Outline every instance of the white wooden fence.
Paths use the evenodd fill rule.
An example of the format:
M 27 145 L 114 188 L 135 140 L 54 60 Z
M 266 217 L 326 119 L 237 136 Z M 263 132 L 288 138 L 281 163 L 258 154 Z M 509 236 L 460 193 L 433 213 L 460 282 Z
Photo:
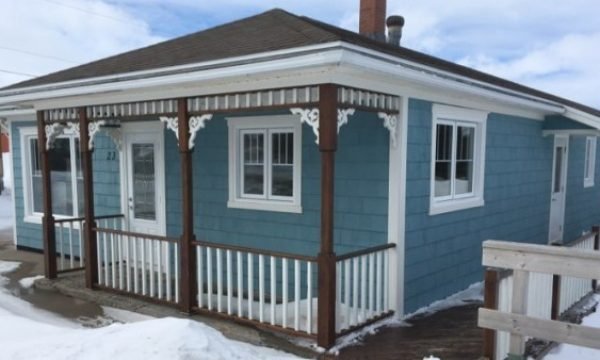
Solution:
M 600 252 L 587 249 L 559 247 L 494 241 L 489 240 L 483 243 L 483 266 L 492 268 L 512 271 L 512 275 L 501 277 L 496 290 L 497 302 L 497 309 L 479 309 L 479 327 L 497 330 L 495 359 L 504 359 L 507 354 L 522 355 L 524 351 L 524 342 L 527 337 L 532 337 L 584 346 L 600 348 L 600 344 L 597 340 L 600 335 L 600 330 L 573 324 L 567 324 L 552 320 L 552 303 L 548 300 L 553 298 L 553 275 L 561 276 L 566 282 L 586 280 L 587 292 L 579 282 L 576 286 L 560 287 L 560 297 L 574 303 L 591 290 L 591 279 L 596 279 L 600 274 Z M 596 336 L 595 342 L 590 341 L 591 337 Z M 593 240 L 595 233 L 588 236 Z M 567 303 L 564 307 L 569 307 L 573 304 Z M 564 296 L 561 292 L 571 292 Z M 583 243 L 590 240 L 582 239 Z M 573 280 L 566 277 L 578 278 Z
M 84 249 L 82 233 L 84 224 L 83 218 L 74 218 L 70 219 L 63 219 L 55 220 L 56 253 L 59 259 L 57 260 L 58 273 L 83 269 L 84 265 Z
M 98 266 L 98 286 L 151 298 L 155 300 L 177 303 L 179 299 L 179 261 L 178 240 L 165 237 L 123 231 L 121 219 L 106 219 L 98 221 L 98 228 L 96 229 Z
M 198 308 L 222 313 L 239 318 L 280 327 L 308 334 L 316 334 L 317 298 L 317 267 L 315 258 L 259 250 L 197 241 L 196 246 L 197 272 Z

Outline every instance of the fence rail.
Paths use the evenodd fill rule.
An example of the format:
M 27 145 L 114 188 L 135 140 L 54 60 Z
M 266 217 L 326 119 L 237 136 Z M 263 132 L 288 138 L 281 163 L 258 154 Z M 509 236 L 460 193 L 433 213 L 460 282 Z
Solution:
M 126 231 L 122 230 L 122 220 L 110 219 L 98 220 L 98 227 L 96 228 L 98 265 L 98 285 L 104 288 L 144 297 L 159 301 L 175 304 L 179 301 L 179 263 L 178 240 L 166 237 Z
M 337 273 L 336 307 L 337 311 L 336 318 L 336 331 L 340 333 L 367 323 L 372 320 L 390 312 L 389 299 L 389 259 L 390 249 L 394 249 L 394 244 L 388 244 L 362 250 L 337 257 Z
M 521 356 L 524 352 L 524 342 L 527 337 L 538 337 L 543 339 L 580 345 L 587 344 L 583 338 L 594 333 L 590 328 L 556 321 L 559 309 L 564 310 L 569 308 L 592 290 L 591 279 L 597 279 L 600 274 L 600 254 L 597 250 L 598 232 L 594 231 L 572 243 L 572 247 L 567 246 L 563 247 L 513 243 L 497 241 L 485 241 L 483 247 L 483 265 L 490 268 L 486 274 L 486 309 L 480 309 L 478 326 L 498 331 L 494 339 L 493 333 L 486 331 L 484 343 L 485 356 L 497 359 L 504 359 L 507 354 Z M 574 329 L 570 334 L 565 333 L 565 329 Z M 489 346 L 493 341 L 496 346 Z
M 71 218 L 62 218 L 54 220 L 57 244 L 56 251 L 56 255 L 58 258 L 58 273 L 63 273 L 80 270 L 84 269 L 85 259 L 85 254 L 84 249 L 85 245 L 83 237 L 83 230 L 85 223 L 85 217 L 73 217 Z M 114 215 L 106 215 L 94 217 L 96 220 L 120 218 L 124 216 L 120 214 Z
M 316 334 L 317 299 L 318 295 L 316 283 L 317 273 L 316 258 L 312 257 L 272 252 L 255 249 L 202 242 L 195 242 L 197 269 L 197 309 L 225 314 L 242 319 L 278 327 L 309 335 Z

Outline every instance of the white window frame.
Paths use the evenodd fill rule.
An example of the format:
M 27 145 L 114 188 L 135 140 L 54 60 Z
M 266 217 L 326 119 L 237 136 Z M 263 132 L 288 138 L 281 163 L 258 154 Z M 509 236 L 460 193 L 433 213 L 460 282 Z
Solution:
M 486 145 L 486 134 L 487 112 L 444 105 L 434 104 L 432 110 L 431 149 L 430 192 L 430 205 L 429 214 L 433 215 L 477 207 L 484 206 L 485 151 Z M 475 140 L 474 138 L 473 161 L 473 184 L 471 193 L 454 195 L 456 159 L 456 142 L 457 126 L 470 127 L 474 128 Z M 446 196 L 435 197 L 435 170 L 437 143 L 437 124 L 449 125 L 453 126 L 453 132 L 451 170 L 451 194 Z
M 227 118 L 229 138 L 229 200 L 227 204 L 228 208 L 248 209 L 266 211 L 297 213 L 302 213 L 301 201 L 302 147 L 302 125 L 299 118 L 294 115 L 269 115 L 265 116 L 256 116 Z M 270 150 L 271 134 L 284 131 L 289 133 L 290 129 L 293 134 L 294 142 L 293 154 L 294 158 L 293 171 L 293 197 L 271 195 L 272 154 Z M 243 194 L 243 158 L 242 137 L 243 133 L 264 133 L 265 154 L 264 163 L 264 190 L 262 195 Z
M 595 171 L 597 138 L 592 136 L 587 136 L 586 139 L 585 153 L 584 170 L 584 187 L 593 187 L 595 182 Z
M 31 139 L 38 139 L 37 127 L 24 127 L 19 129 L 20 134 L 22 178 L 24 209 L 24 217 L 23 221 L 27 223 L 42 224 L 43 213 L 34 211 L 33 200 L 33 185 L 31 175 L 31 150 L 29 143 Z M 71 188 L 74 214 L 70 215 L 54 214 L 55 219 L 67 219 L 73 217 L 80 217 L 78 206 L 79 202 L 77 187 L 78 177 L 76 162 L 77 157 L 76 155 L 75 140 L 80 137 L 73 135 L 61 135 L 56 138 L 66 138 L 70 139 L 71 173 Z M 38 146 L 45 146 L 45 145 L 38 142 Z

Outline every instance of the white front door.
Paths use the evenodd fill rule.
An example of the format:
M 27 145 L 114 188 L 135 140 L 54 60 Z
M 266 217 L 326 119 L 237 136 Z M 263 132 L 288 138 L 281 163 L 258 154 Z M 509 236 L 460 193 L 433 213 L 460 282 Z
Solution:
M 165 236 L 166 232 L 165 209 L 164 154 L 163 128 L 161 123 L 157 122 L 138 122 L 123 125 L 122 179 L 123 207 L 125 212 L 129 231 L 140 233 Z
M 550 212 L 549 233 L 549 243 L 558 242 L 563 242 L 566 194 L 567 169 L 568 149 L 568 137 L 555 135 L 553 154 L 552 182 Z

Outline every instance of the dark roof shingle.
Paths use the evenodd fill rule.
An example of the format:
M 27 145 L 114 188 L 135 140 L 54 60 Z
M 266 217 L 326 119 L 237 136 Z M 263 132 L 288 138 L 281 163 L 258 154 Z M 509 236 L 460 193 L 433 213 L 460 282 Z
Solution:
M 280 9 L 274 9 L 264 13 L 170 40 L 75 67 L 11 85 L 0 90 L 9 90 L 68 81 L 183 65 L 265 52 L 319 44 L 336 41 L 342 41 L 389 54 L 400 58 L 482 82 L 570 106 L 599 117 L 600 110 L 553 95 L 507 80 L 416 51 L 374 40 L 355 33 L 306 17 L 297 16 Z

